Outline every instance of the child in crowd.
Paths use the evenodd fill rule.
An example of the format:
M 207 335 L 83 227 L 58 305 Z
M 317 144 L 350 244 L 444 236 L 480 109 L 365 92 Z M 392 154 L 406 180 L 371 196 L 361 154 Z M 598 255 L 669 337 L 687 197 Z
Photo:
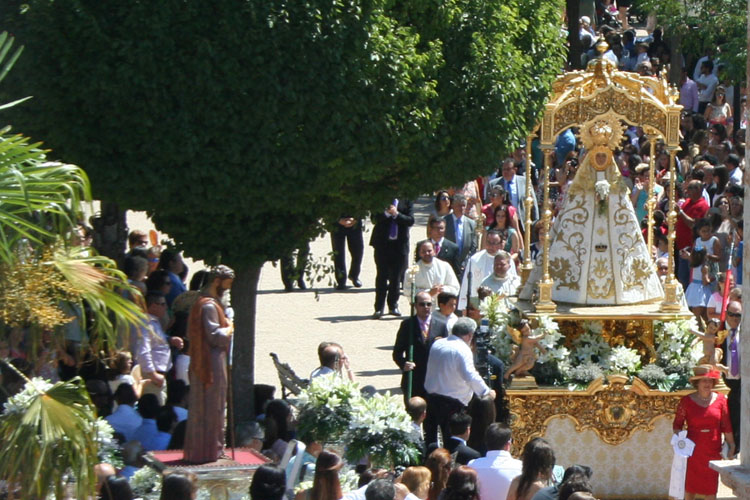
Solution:
M 698 249 L 694 248 L 692 250 L 683 248 L 682 252 L 690 262 L 691 274 L 691 280 L 689 285 L 685 292 L 685 295 L 688 306 L 695 315 L 699 323 L 702 323 L 708 319 L 706 313 L 706 307 L 713 292 L 712 286 L 714 279 L 709 270 L 706 257 L 707 253 L 705 248 Z

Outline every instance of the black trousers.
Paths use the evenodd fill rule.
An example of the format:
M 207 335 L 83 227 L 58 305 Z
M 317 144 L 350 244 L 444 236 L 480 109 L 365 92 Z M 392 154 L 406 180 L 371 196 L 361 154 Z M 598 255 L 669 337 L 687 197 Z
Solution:
M 337 284 L 341 285 L 346 282 L 347 277 L 352 280 L 358 279 L 360 273 L 364 250 L 364 242 L 361 224 L 357 223 L 355 226 L 347 228 L 337 224 L 335 230 L 331 232 L 331 239 L 332 249 L 334 253 L 334 265 Z M 346 255 L 346 250 L 347 246 L 351 257 L 351 263 L 348 275 L 347 276 Z
M 293 252 L 280 259 L 280 268 L 282 281 L 285 287 L 290 288 L 295 280 L 303 279 L 308 263 L 310 251 L 309 243 L 306 243 L 297 250 L 296 265 Z
M 725 383 L 730 389 L 727 399 L 728 399 L 728 407 L 733 430 L 734 440 L 735 438 L 736 451 L 739 451 L 740 447 L 740 426 L 741 404 L 741 388 L 742 384 L 741 379 L 725 379 Z
M 374 255 L 376 267 L 376 280 L 375 284 L 376 288 L 375 307 L 375 311 L 382 311 L 386 303 L 386 298 L 389 309 L 393 309 L 397 307 L 400 294 L 400 280 L 404 269 L 405 259 L 398 245 L 394 242 L 385 246 L 385 248 L 376 248 Z
M 427 414 L 424 423 L 424 429 L 425 441 L 428 445 L 437 442 L 437 432 L 438 426 L 442 431 L 443 441 L 447 440 L 450 436 L 449 423 L 451 416 L 466 408 L 461 402 L 453 398 L 437 394 L 433 394 L 427 393 Z

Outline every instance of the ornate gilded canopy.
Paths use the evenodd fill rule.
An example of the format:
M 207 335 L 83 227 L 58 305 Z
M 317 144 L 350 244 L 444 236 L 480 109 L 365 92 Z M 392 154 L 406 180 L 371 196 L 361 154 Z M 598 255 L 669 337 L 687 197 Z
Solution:
M 681 105 L 677 104 L 678 92 L 676 88 L 669 86 L 664 74 L 658 78 L 639 75 L 635 73 L 619 71 L 613 62 L 605 57 L 600 57 L 589 64 L 587 70 L 563 73 L 553 84 L 551 97 L 546 107 L 541 126 L 541 144 L 550 146 L 554 144 L 556 137 L 567 128 L 580 125 L 602 115 L 613 114 L 628 124 L 643 127 L 648 135 L 662 135 L 668 147 L 678 147 Z
M 606 162 L 607 156 L 611 160 L 613 151 L 622 143 L 621 123 L 642 128 L 648 137 L 651 148 L 649 176 L 650 192 L 647 203 L 649 224 L 646 249 L 652 246 L 652 215 L 655 208 L 654 184 L 654 160 L 656 139 L 662 139 L 670 156 L 671 179 L 675 179 L 674 157 L 679 147 L 679 129 L 682 106 L 677 104 L 678 90 L 668 84 L 665 73 L 657 77 L 644 76 L 634 73 L 619 71 L 614 63 L 605 56 L 607 45 L 602 40 L 596 46 L 602 56 L 592 61 L 585 71 L 575 71 L 564 73 L 553 83 L 551 96 L 538 129 L 541 149 L 545 152 L 543 179 L 548 179 L 557 136 L 572 126 L 579 128 L 586 148 Z M 550 238 L 545 238 L 540 268 L 532 273 L 535 265 L 527 255 L 521 271 L 525 283 L 533 273 L 530 285 L 538 288 L 533 306 L 537 312 L 553 313 L 558 309 L 553 297 L 554 278 L 550 276 L 550 260 L 558 256 L 550 254 Z M 667 216 L 670 272 L 663 285 L 663 299 L 654 312 L 682 313 L 677 294 L 677 283 L 674 276 L 673 250 L 676 215 L 674 201 L 674 186 L 670 185 L 670 210 Z M 546 183 L 542 216 L 543 234 L 550 234 L 552 214 L 549 198 L 549 183 Z M 608 130 L 606 144 L 597 140 L 599 128 Z M 637 220 L 633 227 L 633 237 L 641 238 Z M 531 227 L 530 210 L 527 206 L 526 227 Z M 524 202 L 530 205 L 532 200 L 530 190 Z M 527 249 L 530 244 L 530 233 L 525 234 Z M 527 191 L 532 183 L 527 178 Z M 526 143 L 531 144 L 532 135 Z

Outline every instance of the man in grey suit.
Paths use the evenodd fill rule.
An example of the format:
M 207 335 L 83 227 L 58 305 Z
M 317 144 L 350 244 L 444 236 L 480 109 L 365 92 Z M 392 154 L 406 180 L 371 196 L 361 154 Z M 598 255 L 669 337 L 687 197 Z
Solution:
M 491 181 L 490 189 L 498 184 L 505 189 L 509 201 L 514 208 L 518 211 L 520 227 L 525 231 L 526 211 L 524 200 L 526 195 L 526 179 L 522 176 L 516 175 L 516 168 L 513 158 L 507 158 L 502 162 L 501 172 L 501 176 Z M 538 219 L 539 215 L 538 206 L 535 192 L 532 185 L 532 207 L 531 220 L 534 221 Z
M 445 238 L 455 243 L 459 249 L 460 272 L 462 273 L 468 259 L 472 255 L 476 252 L 477 248 L 476 227 L 476 223 L 465 214 L 467 203 L 466 199 L 462 194 L 457 194 L 453 196 L 452 209 L 452 213 L 446 216 Z M 459 281 L 461 275 L 457 274 Z

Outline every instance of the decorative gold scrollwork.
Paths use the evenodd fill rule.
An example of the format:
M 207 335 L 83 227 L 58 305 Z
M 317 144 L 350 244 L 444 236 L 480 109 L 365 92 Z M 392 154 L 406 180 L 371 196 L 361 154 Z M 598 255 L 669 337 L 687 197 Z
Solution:
M 532 390 L 526 391 L 508 391 L 514 441 L 521 447 L 532 438 L 543 436 L 551 419 L 563 416 L 573 420 L 577 431 L 592 430 L 605 443 L 616 445 L 623 443 L 637 430 L 651 431 L 654 427 L 654 423 L 659 417 L 672 415 L 681 397 L 691 392 L 691 390 L 669 393 L 651 390 L 644 382 L 635 377 L 631 385 L 627 385 L 627 377 L 620 375 L 609 375 L 606 385 L 602 378 L 593 381 L 585 391 L 570 392 L 566 389 Z

